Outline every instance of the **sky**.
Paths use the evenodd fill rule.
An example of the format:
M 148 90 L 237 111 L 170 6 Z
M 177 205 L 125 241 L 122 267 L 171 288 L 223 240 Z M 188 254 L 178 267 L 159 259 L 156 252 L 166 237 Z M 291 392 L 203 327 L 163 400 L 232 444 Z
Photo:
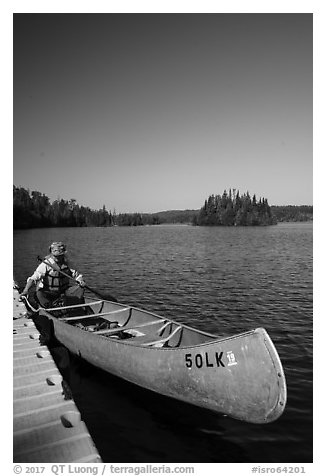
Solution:
M 68 14 L 14 13 L 13 37 L 13 185 L 40 191 L 53 200 L 75 198 L 79 204 L 97 209 L 105 205 L 107 209 L 118 212 L 153 212 L 178 209 L 199 209 L 210 194 L 221 194 L 230 188 L 267 198 L 270 205 L 313 205 L 313 54 L 312 50 L 313 18 L 311 13 L 223 14 L 76 13 Z

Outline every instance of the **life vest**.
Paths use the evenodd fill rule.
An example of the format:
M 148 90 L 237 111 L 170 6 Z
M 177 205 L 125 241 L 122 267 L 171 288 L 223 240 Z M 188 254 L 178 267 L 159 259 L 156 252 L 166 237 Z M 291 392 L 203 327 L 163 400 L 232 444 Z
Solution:
M 43 278 L 43 290 L 50 293 L 56 294 L 60 294 L 67 290 L 69 286 L 69 278 L 65 276 L 61 273 L 53 268 L 49 267 L 46 272 L 45 276 Z M 50 256 L 45 257 L 45 261 L 69 275 L 73 274 L 65 261 L 60 265 Z

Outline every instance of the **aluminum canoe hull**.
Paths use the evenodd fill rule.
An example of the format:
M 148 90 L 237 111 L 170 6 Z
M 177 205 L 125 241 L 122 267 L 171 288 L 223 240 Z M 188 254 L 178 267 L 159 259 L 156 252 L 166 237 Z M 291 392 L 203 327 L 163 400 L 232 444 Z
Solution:
M 271 422 L 279 418 L 285 409 L 287 394 L 285 376 L 279 356 L 266 330 L 261 328 L 225 338 L 220 338 L 183 325 L 184 336 L 177 346 L 161 347 L 145 346 L 136 339 L 121 340 L 111 336 L 99 335 L 74 326 L 43 311 L 42 318 L 50 321 L 55 338 L 72 352 L 97 367 L 121 378 L 152 391 L 237 419 L 258 424 Z M 163 319 L 159 316 L 135 308 L 136 321 L 155 317 Z M 111 309 L 119 309 L 125 305 L 110 303 Z M 178 325 L 173 320 L 171 325 Z

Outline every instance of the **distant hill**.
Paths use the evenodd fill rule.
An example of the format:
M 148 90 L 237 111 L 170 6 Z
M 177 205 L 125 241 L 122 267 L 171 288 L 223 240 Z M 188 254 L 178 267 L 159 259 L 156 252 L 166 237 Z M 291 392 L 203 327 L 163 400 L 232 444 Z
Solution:
M 313 221 L 313 206 L 304 205 L 300 206 L 286 205 L 288 206 L 271 206 L 271 210 L 277 221 L 278 222 L 288 222 L 309 221 Z
M 142 214 L 142 215 L 146 222 L 146 217 L 151 217 L 155 219 L 156 223 L 162 224 L 166 223 L 173 224 L 179 223 L 186 224 L 192 224 L 193 220 L 198 214 L 200 210 L 192 210 L 186 209 L 188 210 L 172 210 L 157 212 L 150 214 Z

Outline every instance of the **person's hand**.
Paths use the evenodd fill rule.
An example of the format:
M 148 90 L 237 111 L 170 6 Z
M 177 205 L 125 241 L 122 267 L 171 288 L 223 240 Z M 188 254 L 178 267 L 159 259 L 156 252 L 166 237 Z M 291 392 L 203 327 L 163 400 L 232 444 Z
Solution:
M 21 301 L 28 296 L 28 292 L 24 291 L 23 290 L 21 294 L 20 292 L 19 301 Z
M 79 280 L 78 283 L 81 287 L 85 287 L 86 283 L 85 284 L 84 280 Z

